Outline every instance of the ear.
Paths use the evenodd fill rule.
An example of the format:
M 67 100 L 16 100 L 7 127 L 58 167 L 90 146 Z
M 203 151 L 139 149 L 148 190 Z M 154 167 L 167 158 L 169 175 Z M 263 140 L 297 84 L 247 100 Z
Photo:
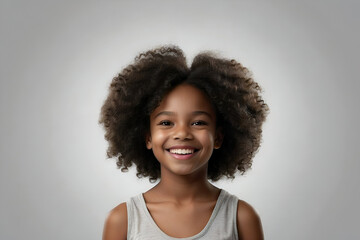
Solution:
M 214 146 L 214 149 L 219 149 L 221 147 L 223 140 L 224 136 L 223 132 L 222 127 L 218 127 L 216 131 Z
M 150 133 L 147 133 L 145 137 L 145 140 L 147 149 L 150 149 L 148 150 L 152 149 L 152 142 Z

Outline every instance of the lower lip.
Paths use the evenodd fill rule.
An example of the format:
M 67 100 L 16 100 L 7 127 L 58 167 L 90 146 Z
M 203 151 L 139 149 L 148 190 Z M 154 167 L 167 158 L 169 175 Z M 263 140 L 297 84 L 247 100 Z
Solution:
M 170 154 L 171 155 L 175 158 L 177 159 L 184 160 L 192 158 L 197 152 L 195 152 L 191 154 L 181 155 L 182 154 L 177 154 L 169 152 Z

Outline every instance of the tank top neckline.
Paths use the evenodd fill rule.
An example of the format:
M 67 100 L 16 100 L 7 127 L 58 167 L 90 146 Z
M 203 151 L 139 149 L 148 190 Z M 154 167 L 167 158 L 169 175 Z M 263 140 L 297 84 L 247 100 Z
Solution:
M 171 237 L 161 230 L 152 217 L 148 209 L 147 208 L 143 193 L 139 194 L 138 198 L 139 198 L 141 204 L 146 217 L 156 230 L 160 234 L 166 239 L 173 240 L 188 240 L 195 239 L 204 235 L 208 230 L 211 226 L 218 212 L 223 200 L 226 193 L 226 191 L 222 189 L 220 189 L 220 193 L 216 202 L 215 206 L 209 219 L 207 223 L 203 229 L 198 233 L 192 236 L 184 238 L 181 238 Z

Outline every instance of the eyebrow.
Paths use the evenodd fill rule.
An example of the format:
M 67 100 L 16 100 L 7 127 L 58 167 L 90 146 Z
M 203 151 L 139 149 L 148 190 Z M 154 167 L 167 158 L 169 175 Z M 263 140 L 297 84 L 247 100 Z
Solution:
M 196 116 L 201 115 L 205 115 L 212 119 L 213 118 L 211 114 L 205 111 L 195 111 L 191 113 L 191 115 Z M 160 112 L 154 116 L 154 119 L 162 115 L 171 116 L 176 115 L 175 112 L 167 111 L 163 111 L 161 112 Z

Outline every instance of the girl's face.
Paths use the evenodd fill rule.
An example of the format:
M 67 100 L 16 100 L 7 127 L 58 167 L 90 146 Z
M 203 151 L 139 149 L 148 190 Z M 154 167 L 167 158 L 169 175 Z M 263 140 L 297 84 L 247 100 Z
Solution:
M 152 150 L 155 156 L 161 165 L 161 174 L 170 173 L 178 175 L 187 175 L 199 172 L 207 172 L 208 161 L 212 154 L 214 148 L 219 148 L 222 141 L 222 137 L 221 132 L 216 129 L 216 116 L 215 111 L 208 97 L 200 90 L 188 84 L 181 84 L 171 91 L 168 95 L 164 97 L 160 104 L 153 112 L 150 117 L 150 132 L 146 140 L 147 148 Z

